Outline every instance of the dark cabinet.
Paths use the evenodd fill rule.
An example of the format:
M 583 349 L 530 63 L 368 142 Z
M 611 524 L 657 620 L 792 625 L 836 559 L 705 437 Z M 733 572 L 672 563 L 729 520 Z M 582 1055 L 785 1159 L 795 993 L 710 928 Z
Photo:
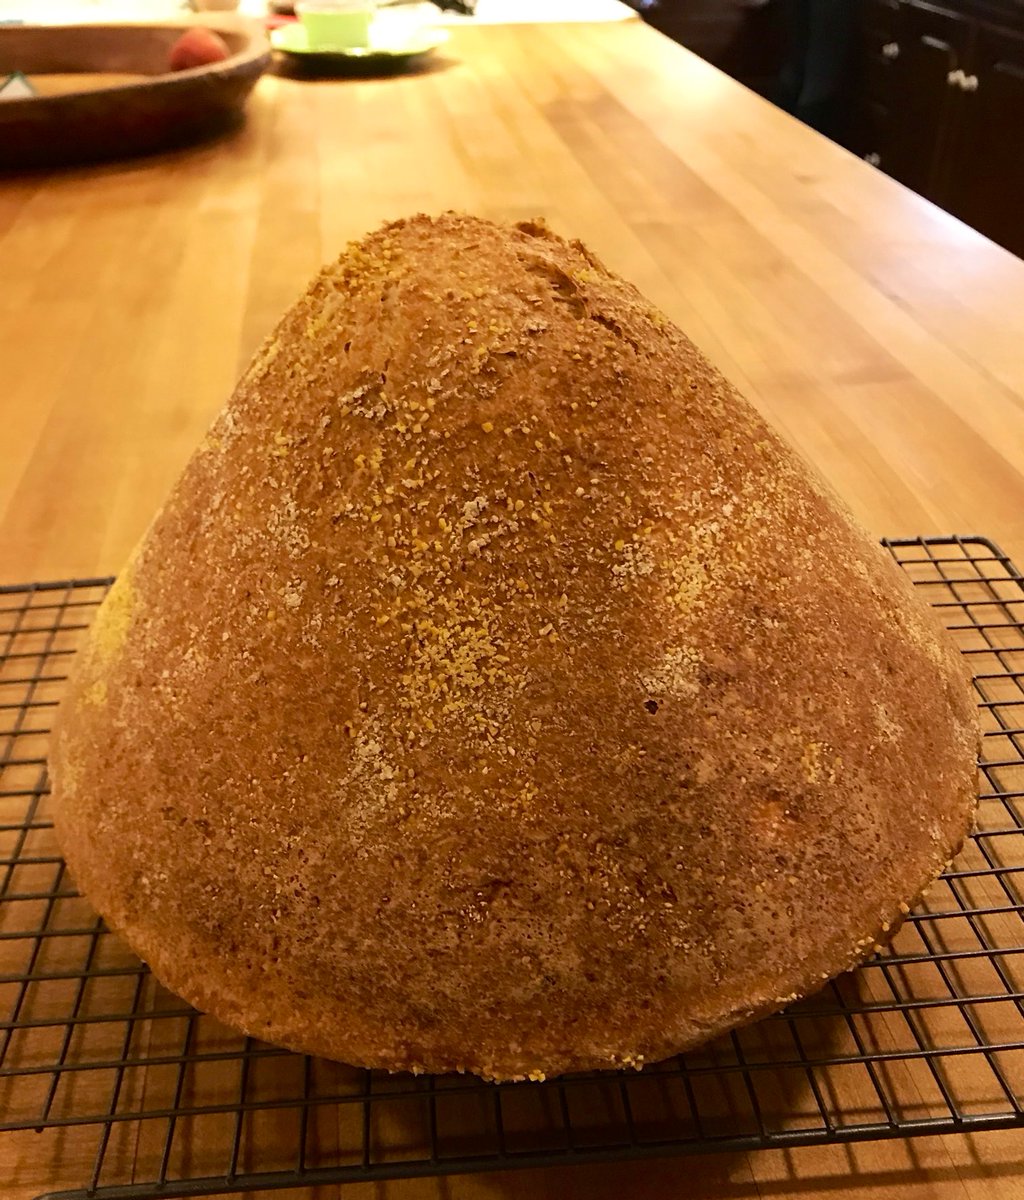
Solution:
M 785 53 L 785 24 L 782 0 L 765 0 L 756 4 L 748 0 L 655 0 L 645 3 L 640 0 L 626 0 L 643 14 L 645 21 L 719 68 L 756 90 L 765 91 L 773 87 Z
M 852 148 L 875 165 L 891 172 L 891 166 L 900 156 L 894 154 L 891 142 L 895 126 L 896 92 L 898 88 L 896 60 L 901 52 L 900 37 L 901 12 L 898 0 L 871 0 L 862 5 L 857 52 L 857 67 L 850 141 Z
M 967 223 L 986 233 L 989 237 L 1024 256 L 1024 32 L 982 28 L 978 30 L 969 70 L 960 86 L 962 97 L 955 141 L 948 158 L 957 165 L 946 178 L 942 199 L 944 205 Z
M 908 5 L 901 8 L 897 46 L 898 56 L 893 60 L 896 105 L 890 142 L 891 165 L 894 176 L 909 187 L 924 194 L 937 193 L 947 165 L 949 134 L 960 97 L 950 86 L 949 78 L 966 58 L 970 43 L 970 25 L 962 16 L 922 6 Z
M 998 16 L 1003 23 L 994 23 L 991 9 L 941 6 L 914 0 L 863 0 L 852 148 L 887 173 L 1018 254 L 1024 255 L 1024 6 L 1014 5 Z

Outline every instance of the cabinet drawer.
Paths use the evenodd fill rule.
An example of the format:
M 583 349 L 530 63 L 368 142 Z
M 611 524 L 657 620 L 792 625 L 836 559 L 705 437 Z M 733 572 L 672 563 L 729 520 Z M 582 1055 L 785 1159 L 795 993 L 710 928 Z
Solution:
M 857 40 L 857 72 L 860 95 L 881 101 L 890 94 L 893 86 L 892 78 L 901 50 L 901 14 L 898 0 L 866 0 L 862 7 Z
M 853 152 L 873 165 L 890 173 L 893 117 L 890 108 L 882 102 L 863 97 L 852 113 L 850 130 L 849 147 Z
M 964 88 L 960 91 L 956 128 L 949 152 L 951 161 L 944 203 L 958 217 L 1019 255 L 1024 253 L 1024 155 L 1021 145 L 1021 132 L 1024 128 L 1024 19 L 1021 30 L 978 24 Z

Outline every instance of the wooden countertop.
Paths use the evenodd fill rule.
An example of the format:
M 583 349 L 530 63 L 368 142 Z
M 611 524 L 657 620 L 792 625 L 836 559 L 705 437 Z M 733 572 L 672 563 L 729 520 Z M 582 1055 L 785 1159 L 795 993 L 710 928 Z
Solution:
M 385 81 L 307 83 L 266 77 L 251 100 L 248 126 L 230 140 L 167 158 L 0 182 L 0 583 L 116 572 L 256 346 L 322 261 L 383 218 L 456 206 L 506 220 L 543 214 L 557 230 L 583 238 L 607 263 L 643 288 L 822 469 L 873 533 L 985 532 L 1024 564 L 1024 264 L 786 117 L 639 23 L 460 28 L 434 71 Z M 804 1150 L 351 1187 L 344 1200 L 494 1197 L 808 1197 L 839 1192 L 858 1200 L 1011 1200 L 1024 1195 L 1023 1134 L 993 1133 Z M 12 1200 L 80 1182 L 86 1165 L 67 1143 L 57 1158 L 30 1133 L 0 1136 L 0 1191 Z

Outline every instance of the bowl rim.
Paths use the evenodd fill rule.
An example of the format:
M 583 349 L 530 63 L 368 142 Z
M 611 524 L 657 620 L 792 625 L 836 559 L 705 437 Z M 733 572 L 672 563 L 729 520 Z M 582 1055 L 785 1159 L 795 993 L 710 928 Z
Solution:
M 244 45 L 226 59 L 176 71 L 169 70 L 131 82 L 118 83 L 103 87 L 63 92 L 58 94 L 15 97 L 0 104 L 0 124 L 6 112 L 15 113 L 20 106 L 54 107 L 82 96 L 99 96 L 173 86 L 180 82 L 232 74 L 247 66 L 267 68 L 272 60 L 272 46 L 264 33 L 255 29 L 221 26 L 211 22 L 131 21 L 127 22 L 86 22 L 0 26 L 0 38 L 26 31 L 58 30 L 70 33 L 104 30 L 143 29 L 187 32 L 191 28 L 205 28 L 219 34 L 240 35 L 247 39 Z M 102 74 L 83 70 L 66 74 Z

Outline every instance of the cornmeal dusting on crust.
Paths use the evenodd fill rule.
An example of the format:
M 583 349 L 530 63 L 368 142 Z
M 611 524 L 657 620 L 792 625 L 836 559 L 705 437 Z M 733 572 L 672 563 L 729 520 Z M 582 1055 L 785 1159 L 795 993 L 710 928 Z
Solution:
M 643 687 L 652 696 L 667 695 L 679 698 L 695 699 L 700 693 L 699 672 L 702 660 L 696 648 L 674 646 L 666 650 L 662 660 L 639 676 Z
M 103 607 L 60 712 L 54 753 L 58 831 L 77 883 L 169 987 L 232 1026 L 301 1050 L 395 1070 L 467 1070 L 498 1078 L 535 1078 L 584 1067 L 640 1067 L 807 993 L 887 939 L 962 840 L 972 815 L 977 722 L 959 659 L 884 552 L 678 330 L 585 250 L 533 222 L 510 228 L 451 214 L 391 223 L 355 245 L 319 275 L 261 349 Z
M 98 668 L 106 668 L 124 647 L 133 614 L 135 598 L 132 566 L 129 562 L 112 586 L 91 627 L 89 642 L 89 650 Z

